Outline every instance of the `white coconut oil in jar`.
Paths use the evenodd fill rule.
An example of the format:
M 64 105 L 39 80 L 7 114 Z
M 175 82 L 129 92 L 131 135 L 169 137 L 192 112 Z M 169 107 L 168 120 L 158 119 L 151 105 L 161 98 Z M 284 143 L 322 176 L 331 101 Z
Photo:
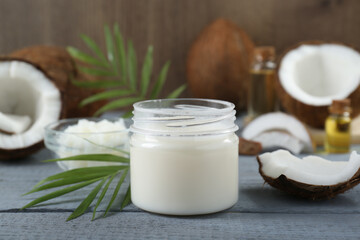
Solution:
M 187 215 L 206 214 L 220 211 L 231 207 L 237 202 L 238 196 L 238 138 L 234 132 L 239 128 L 234 124 L 235 116 L 234 104 L 225 101 L 201 99 L 165 99 L 144 101 L 134 104 L 134 122 L 131 128 L 132 135 L 130 142 L 131 194 L 132 201 L 136 206 L 144 210 L 161 214 L 180 215 Z

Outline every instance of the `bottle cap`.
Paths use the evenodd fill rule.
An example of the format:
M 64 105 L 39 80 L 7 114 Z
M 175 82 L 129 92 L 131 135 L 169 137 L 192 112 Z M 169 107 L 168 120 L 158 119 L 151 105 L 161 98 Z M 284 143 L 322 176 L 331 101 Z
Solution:
M 260 47 L 256 47 L 254 50 L 254 55 L 256 60 L 261 61 L 275 60 L 275 48 L 272 46 L 262 46 Z
M 334 100 L 333 99 L 332 104 L 329 108 L 330 113 L 337 114 L 343 114 L 345 112 L 351 112 L 351 103 L 350 99 L 345 99 L 341 100 Z

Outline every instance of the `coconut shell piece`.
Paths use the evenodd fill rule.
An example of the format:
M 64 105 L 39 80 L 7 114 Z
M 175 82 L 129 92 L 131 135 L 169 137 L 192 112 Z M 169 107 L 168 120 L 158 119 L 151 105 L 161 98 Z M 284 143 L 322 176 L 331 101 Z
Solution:
M 283 87 L 280 82 L 279 75 L 279 70 L 281 67 L 282 59 L 291 51 L 303 45 L 310 45 L 333 44 L 337 44 L 352 48 L 352 49 L 357 50 L 353 47 L 342 43 L 335 42 L 315 41 L 304 41 L 306 42 L 301 42 L 289 48 L 283 53 L 279 59 L 279 63 L 277 68 L 276 81 L 275 86 L 278 98 L 281 105 L 287 112 L 297 117 L 298 119 L 312 127 L 317 128 L 323 128 L 326 118 L 329 114 L 328 108 L 330 104 L 326 106 L 315 106 L 306 104 L 294 99 L 291 95 L 287 93 Z M 354 117 L 360 114 L 360 87 L 357 87 L 348 97 L 351 101 L 353 110 L 352 114 Z M 339 82 L 343 81 L 339 78 Z
M 294 117 L 288 114 L 280 112 L 273 112 L 265 114 L 258 117 L 249 123 L 244 129 L 242 133 L 242 137 L 248 140 L 255 141 L 261 143 L 263 149 L 268 149 L 281 148 L 286 149 L 296 154 L 297 154 L 303 151 L 308 152 L 313 152 L 315 147 L 311 138 L 311 136 L 304 124 Z
M 234 23 L 224 19 L 217 19 L 203 30 L 196 39 L 189 50 L 186 66 L 188 85 L 194 97 L 226 100 L 235 104 L 237 109 L 245 108 L 247 100 L 247 92 L 249 81 L 249 68 L 253 53 L 254 48 L 254 44 L 246 33 Z
M 243 138 L 240 137 L 239 140 L 239 154 L 242 155 L 256 155 L 258 154 L 262 151 L 262 147 L 260 143 L 258 142 L 247 140 Z
M 354 187 L 360 183 L 360 169 L 347 181 L 332 185 L 313 185 L 293 180 L 282 174 L 278 178 L 273 178 L 266 175 L 263 170 L 263 165 L 258 155 L 257 157 L 257 161 L 259 165 L 259 172 L 263 179 L 267 183 L 271 186 L 287 193 L 294 196 L 306 199 L 313 200 L 318 200 L 329 199 L 333 198 L 337 195 L 343 193 L 348 190 Z

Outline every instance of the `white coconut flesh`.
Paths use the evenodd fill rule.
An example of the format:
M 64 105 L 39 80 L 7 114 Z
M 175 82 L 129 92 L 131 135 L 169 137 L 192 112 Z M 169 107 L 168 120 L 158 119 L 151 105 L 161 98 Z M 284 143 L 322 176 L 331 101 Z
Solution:
M 299 139 L 293 136 L 286 132 L 276 131 L 268 131 L 270 132 L 265 132 L 261 133 L 252 139 L 252 141 L 260 142 L 263 149 L 283 148 L 288 150 L 295 154 L 299 154 L 301 151 L 305 149 L 305 143 L 303 142 Z
M 315 185 L 328 186 L 346 182 L 352 178 L 360 168 L 360 155 L 355 152 L 352 152 L 348 161 L 332 161 L 316 156 L 308 156 L 301 159 L 293 155 L 289 151 L 283 150 L 278 150 L 273 152 L 261 154 L 258 158 L 262 165 L 261 169 L 264 175 L 274 179 L 284 175 L 289 179 L 299 182 L 311 185 Z
M 354 90 L 358 88 L 360 79 L 360 54 L 352 48 L 337 44 L 322 44 L 320 45 L 303 45 L 290 51 L 282 58 L 278 74 L 280 82 L 285 91 L 295 99 L 303 103 L 314 106 L 323 106 L 330 105 L 333 99 L 343 99 L 349 96 Z
M 44 73 L 29 63 L 18 61 L 2 61 L 0 65 L 0 120 L 3 120 L 0 125 L 0 130 L 8 133 L 0 133 L 0 148 L 9 150 L 26 148 L 43 140 L 43 128 L 48 124 L 55 121 L 59 118 L 61 110 L 61 98 L 59 90 L 55 86 Z
M 31 118 L 28 116 L 15 115 L 11 114 L 7 114 L 0 112 L 0 130 L 1 130 L 8 133 L 19 133 L 23 132 L 30 126 L 31 122 Z
M 260 142 L 264 149 L 279 147 L 287 149 L 294 153 L 298 153 L 302 151 L 302 150 L 310 152 L 313 151 L 312 141 L 310 136 L 305 126 L 298 120 L 291 115 L 279 112 L 269 113 L 262 115 L 258 117 L 247 125 L 243 131 L 242 135 L 244 139 Z

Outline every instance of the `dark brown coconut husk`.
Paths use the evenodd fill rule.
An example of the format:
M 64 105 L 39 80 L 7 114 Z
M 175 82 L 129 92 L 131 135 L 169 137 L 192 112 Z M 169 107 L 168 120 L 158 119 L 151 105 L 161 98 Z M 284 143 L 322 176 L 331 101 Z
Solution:
M 259 166 L 259 172 L 265 181 L 267 183 L 271 186 L 294 196 L 307 199 L 314 200 L 330 199 L 335 197 L 337 195 L 343 193 L 348 190 L 352 188 L 360 183 L 360 168 L 349 181 L 341 183 L 334 185 L 325 186 L 321 185 L 312 185 L 295 181 L 286 177 L 285 175 L 281 175 L 275 179 L 267 176 L 263 173 L 262 168 L 262 163 L 257 155 L 257 159 Z
M 61 95 L 62 109 L 60 115 L 60 119 L 64 118 L 83 117 L 88 117 L 93 115 L 97 109 L 99 109 L 103 102 L 96 103 L 79 109 L 79 103 L 85 98 L 97 92 L 74 86 L 70 80 L 74 79 L 87 81 L 77 71 L 74 61 L 64 48 L 49 46 L 35 46 L 22 49 L 15 52 L 6 57 L 0 59 L 0 61 L 10 61 L 14 60 L 27 62 L 45 74 L 49 80 L 51 80 L 59 90 Z M 0 149 L 0 160 L 8 160 L 27 156 L 42 148 L 44 145 L 43 140 L 23 149 L 13 149 L 9 150 L 5 149 Z
M 247 140 L 243 138 L 240 137 L 239 140 L 239 154 L 242 155 L 255 155 L 259 154 L 262 150 L 262 146 L 261 143 L 254 141 Z
M 319 128 L 324 128 L 325 118 L 329 115 L 328 106 L 313 106 L 305 104 L 295 99 L 287 93 L 280 83 L 279 77 L 278 73 L 281 66 L 281 62 L 283 58 L 288 52 L 301 46 L 302 45 L 310 45 L 333 44 L 337 44 L 349 47 L 356 50 L 354 47 L 344 44 L 336 42 L 314 41 L 304 41 L 306 42 L 301 42 L 286 50 L 284 54 L 280 57 L 276 77 L 276 89 L 279 101 L 283 108 L 289 113 L 295 115 L 298 119 L 312 127 Z M 354 117 L 360 114 L 360 87 L 359 87 L 347 97 L 351 99 L 351 103 L 353 108 L 352 116 Z M 338 80 L 341 81 L 341 79 Z
M 217 19 L 203 30 L 192 45 L 189 51 L 187 61 L 187 78 L 189 87 L 194 97 L 204 98 L 219 99 L 229 101 L 235 104 L 237 109 L 241 109 L 246 106 L 247 98 L 247 92 L 249 81 L 249 68 L 252 57 L 254 45 L 248 35 L 240 28 L 236 24 L 224 19 Z

